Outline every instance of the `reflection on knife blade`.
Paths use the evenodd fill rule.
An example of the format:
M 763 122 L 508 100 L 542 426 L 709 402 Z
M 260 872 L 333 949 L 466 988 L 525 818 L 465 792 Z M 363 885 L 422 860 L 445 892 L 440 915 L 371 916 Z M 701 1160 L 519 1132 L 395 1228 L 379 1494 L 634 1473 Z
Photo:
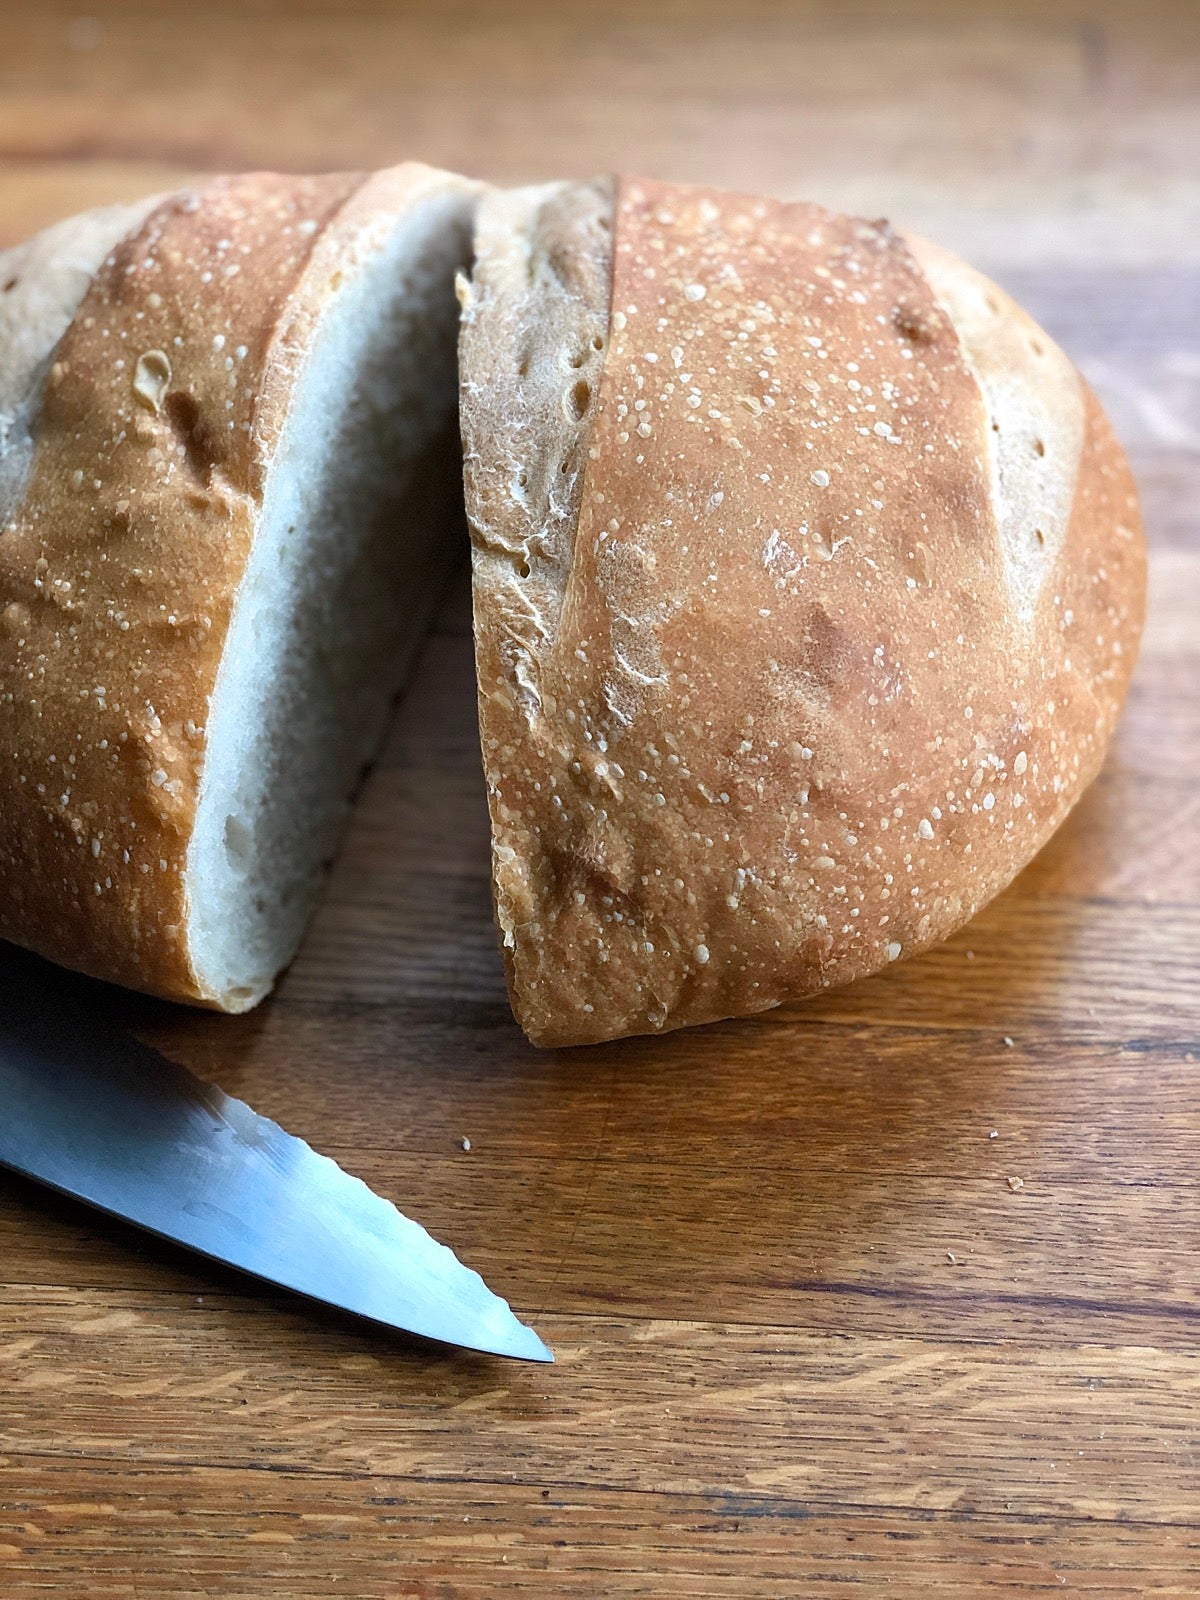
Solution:
M 149 1047 L 96 1022 L 83 1007 L 49 1005 L 9 994 L 0 1001 L 0 1163 L 179 1244 L 272 1283 L 387 1326 L 480 1351 L 538 1361 L 554 1359 L 542 1340 L 443 1245 L 327 1157 Z

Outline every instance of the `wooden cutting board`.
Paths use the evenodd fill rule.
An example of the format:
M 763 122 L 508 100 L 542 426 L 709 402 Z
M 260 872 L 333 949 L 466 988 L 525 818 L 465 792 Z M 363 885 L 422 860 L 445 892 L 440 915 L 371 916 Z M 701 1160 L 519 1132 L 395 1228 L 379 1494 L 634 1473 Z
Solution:
M 1177 1595 L 1200 1594 L 1200 99 L 1200 14 L 1192 4 L 999 4 L 559 3 L 118 5 L 78 13 L 46 4 L 0 16 L 0 243 L 71 210 L 222 166 L 349 166 L 417 154 L 504 180 L 620 165 L 891 212 L 973 255 L 1031 307 L 1080 363 L 1110 406 L 1140 477 L 1153 551 L 1150 627 L 1129 707 L 1104 774 L 1051 845 L 1009 892 L 945 947 L 841 993 L 757 1021 L 582 1052 L 536 1054 L 512 1025 L 492 934 L 465 583 L 449 594 L 301 957 L 271 1004 L 241 1020 L 199 1015 L 108 992 L 96 1001 L 120 1022 L 326 1150 L 426 1223 L 532 1319 L 558 1352 L 555 1368 L 532 1368 L 386 1339 L 254 1287 L 10 1178 L 0 1179 L 0 1596 L 221 1598 L 682 1597 Z M 0 949 L 0 996 L 28 960 Z

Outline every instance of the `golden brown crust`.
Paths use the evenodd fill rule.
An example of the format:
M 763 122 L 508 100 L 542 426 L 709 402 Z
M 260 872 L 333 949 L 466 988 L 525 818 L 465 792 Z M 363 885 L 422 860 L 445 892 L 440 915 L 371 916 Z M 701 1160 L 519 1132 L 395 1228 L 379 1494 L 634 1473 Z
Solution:
M 185 863 L 204 757 L 206 716 L 234 601 L 255 533 L 264 480 L 314 322 L 355 252 L 370 247 L 425 185 L 455 181 L 414 164 L 376 175 L 344 174 L 313 178 L 258 174 L 218 180 L 168 197 L 112 251 L 100 268 L 54 355 L 37 428 L 36 452 L 21 507 L 0 536 L 0 935 L 94 975 L 173 998 L 216 1002 L 198 983 L 187 954 Z
M 21 498 L 33 455 L 33 430 L 53 350 L 70 323 L 97 270 L 116 243 L 135 229 L 162 198 L 154 195 L 134 204 L 102 208 L 65 220 L 13 248 L 0 252 L 0 527 L 8 523 Z
M 987 388 L 914 251 L 891 229 L 805 207 L 630 179 L 620 185 L 616 209 L 611 336 L 592 425 L 589 468 L 560 608 L 532 629 L 482 593 L 477 625 L 484 743 L 493 819 L 496 886 L 516 1015 L 536 1043 L 574 1044 L 750 1013 L 863 975 L 946 936 L 1003 887 L 1049 836 L 1097 770 L 1133 664 L 1142 611 L 1143 544 L 1129 471 L 1094 398 L 1066 385 L 1059 448 L 1079 452 L 1073 503 L 1058 537 L 1023 550 L 1024 517 L 999 504 Z

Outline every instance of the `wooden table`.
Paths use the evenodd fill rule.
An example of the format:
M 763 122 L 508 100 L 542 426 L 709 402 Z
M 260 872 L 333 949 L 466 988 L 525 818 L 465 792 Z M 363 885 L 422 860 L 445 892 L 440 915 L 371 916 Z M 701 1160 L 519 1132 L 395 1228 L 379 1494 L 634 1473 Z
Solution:
M 948 945 L 850 990 L 763 1020 L 582 1053 L 536 1054 L 510 1021 L 490 921 L 465 590 L 449 598 L 301 957 L 271 1005 L 235 1021 L 104 995 L 112 1015 L 333 1154 L 420 1217 L 530 1316 L 559 1353 L 555 1368 L 531 1368 L 390 1341 L 255 1288 L 11 1179 L 0 1182 L 0 1596 L 287 1598 L 643 1597 L 1174 1595 L 1200 1594 L 1200 116 L 1200 8 L 1192 3 L 790 3 L 462 0 L 447 4 L 88 3 L 86 16 L 47 1 L 0 10 L 0 230 L 6 243 L 68 211 L 218 167 L 367 165 L 414 154 L 506 181 L 619 165 L 890 213 L 976 258 L 1045 320 L 1109 402 L 1138 470 L 1153 549 L 1152 613 L 1133 697 L 1105 772 L 1066 827 L 1011 891 Z M 26 969 L 0 955 L 0 985 Z

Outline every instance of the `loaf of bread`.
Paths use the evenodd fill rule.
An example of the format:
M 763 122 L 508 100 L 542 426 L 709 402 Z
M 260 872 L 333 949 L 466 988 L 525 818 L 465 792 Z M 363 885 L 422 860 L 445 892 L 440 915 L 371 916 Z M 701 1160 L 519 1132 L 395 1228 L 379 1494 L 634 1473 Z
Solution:
M 412 164 L 370 176 L 242 176 L 75 219 L 0 257 L 0 935 L 93 975 L 173 998 L 239 1011 L 257 1002 L 296 949 L 356 779 L 380 736 L 386 710 L 453 548 L 457 482 L 454 270 L 468 258 L 476 185 Z
M 949 935 L 1009 882 L 1050 836 L 1097 772 L 1133 666 L 1143 609 L 1144 545 L 1129 471 L 1098 403 L 1062 352 L 1000 289 L 950 255 L 894 228 L 801 205 L 632 180 L 496 193 L 479 210 L 474 275 L 460 286 L 462 412 L 484 758 L 491 806 L 495 900 L 515 1013 L 535 1043 L 564 1046 L 753 1013 L 878 970 Z
M 411 165 L 371 176 L 245 176 L 75 219 L 0 257 L 0 935 L 90 973 L 168 997 L 239 1011 L 258 1001 L 297 947 L 347 807 L 454 546 L 454 271 L 478 257 L 459 285 L 461 420 L 474 575 L 481 725 L 493 828 L 495 900 L 516 1016 L 538 1044 L 575 1044 L 755 1012 L 873 971 L 948 935 L 1004 886 L 1046 840 L 1097 771 L 1134 662 L 1143 602 L 1143 544 L 1129 472 L 1098 405 L 1065 356 L 998 288 L 934 246 L 890 228 L 802 206 L 634 180 L 489 193 L 450 175 Z

